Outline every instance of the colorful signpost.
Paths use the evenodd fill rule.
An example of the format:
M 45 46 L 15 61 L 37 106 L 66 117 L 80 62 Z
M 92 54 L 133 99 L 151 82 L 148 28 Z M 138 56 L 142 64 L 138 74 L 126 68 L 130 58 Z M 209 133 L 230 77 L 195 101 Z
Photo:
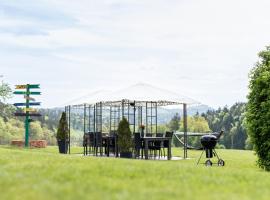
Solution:
M 25 147 L 28 147 L 29 145 L 29 125 L 33 120 L 29 117 L 33 116 L 38 117 L 42 115 L 38 113 L 36 113 L 36 109 L 29 107 L 32 106 L 40 106 L 41 103 L 39 102 L 29 102 L 31 101 L 35 101 L 35 99 L 29 96 L 32 95 L 41 95 L 41 92 L 33 91 L 29 91 L 32 89 L 40 89 L 40 85 L 38 84 L 27 84 L 25 85 L 16 85 L 15 88 L 19 90 L 23 89 L 26 91 L 14 91 L 13 95 L 14 94 L 19 95 L 24 95 L 24 97 L 26 101 L 25 103 L 14 103 L 14 106 L 19 107 L 24 107 L 23 110 L 25 112 L 17 112 L 16 111 L 15 116 L 20 116 L 25 117 Z

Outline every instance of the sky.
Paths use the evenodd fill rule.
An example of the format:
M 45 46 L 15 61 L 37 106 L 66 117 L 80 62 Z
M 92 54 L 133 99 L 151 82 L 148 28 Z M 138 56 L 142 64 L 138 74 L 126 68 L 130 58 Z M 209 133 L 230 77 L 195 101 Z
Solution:
M 59 107 L 72 100 L 98 90 L 116 90 L 140 82 L 147 83 L 188 96 L 202 103 L 215 108 L 226 105 L 230 106 L 236 102 L 245 102 L 248 91 L 248 76 L 249 72 L 258 60 L 258 52 L 264 49 L 270 42 L 269 0 L 139 0 L 38 0 L 20 1 L 0 0 L 0 71 L 1 79 L 10 84 L 13 89 L 15 84 L 33 83 L 40 83 L 42 95 L 36 99 L 42 101 L 43 107 Z M 10 101 L 19 101 L 17 96 Z

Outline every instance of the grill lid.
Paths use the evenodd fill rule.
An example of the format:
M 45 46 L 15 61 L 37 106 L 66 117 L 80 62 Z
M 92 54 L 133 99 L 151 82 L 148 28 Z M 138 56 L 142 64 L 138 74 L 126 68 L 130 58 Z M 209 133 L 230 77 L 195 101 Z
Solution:
M 208 149 L 212 149 L 216 146 L 217 142 L 217 137 L 214 135 L 205 135 L 201 137 L 201 143 L 204 148 Z

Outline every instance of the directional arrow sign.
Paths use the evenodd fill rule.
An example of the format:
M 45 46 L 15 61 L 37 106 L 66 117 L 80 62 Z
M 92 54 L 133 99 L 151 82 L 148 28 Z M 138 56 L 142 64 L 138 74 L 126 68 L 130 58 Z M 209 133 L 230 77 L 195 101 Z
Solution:
M 41 103 L 39 102 L 30 102 L 29 105 L 32 106 L 40 106 Z M 14 103 L 13 105 L 17 107 L 22 106 L 26 106 L 26 103 Z
M 28 113 L 30 114 L 24 113 L 16 113 L 13 115 L 18 116 L 28 116 L 26 115 L 31 116 L 39 117 L 42 115 L 39 113 Z
M 30 89 L 40 89 L 40 84 L 30 84 L 28 85 L 15 85 L 15 88 L 18 89 L 26 89 L 28 87 Z
M 13 93 L 13 94 L 24 95 L 39 95 L 42 93 L 40 92 L 30 92 L 20 91 L 16 91 L 14 92 Z
M 33 89 L 39 89 L 40 88 L 40 84 L 30 84 L 29 86 L 28 84 L 28 88 Z
M 33 108 L 24 108 L 24 110 L 23 108 L 24 112 L 36 112 L 37 110 Z
M 27 87 L 27 85 L 17 85 L 16 84 L 15 89 L 26 89 Z
M 24 98 L 28 100 L 35 101 L 36 101 L 34 98 L 26 96 L 25 94 L 24 97 Z

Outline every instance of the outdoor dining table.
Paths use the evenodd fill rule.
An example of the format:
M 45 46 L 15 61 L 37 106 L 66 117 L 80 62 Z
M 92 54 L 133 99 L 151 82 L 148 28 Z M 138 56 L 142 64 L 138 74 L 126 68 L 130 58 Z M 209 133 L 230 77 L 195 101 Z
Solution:
M 170 160 L 171 160 L 172 155 L 171 154 L 171 142 L 172 138 L 168 137 L 143 137 L 142 139 L 144 143 L 144 149 L 145 159 L 147 160 L 149 157 L 148 153 L 149 147 L 149 142 L 161 141 L 160 142 L 168 141 L 167 155 L 167 159 Z

